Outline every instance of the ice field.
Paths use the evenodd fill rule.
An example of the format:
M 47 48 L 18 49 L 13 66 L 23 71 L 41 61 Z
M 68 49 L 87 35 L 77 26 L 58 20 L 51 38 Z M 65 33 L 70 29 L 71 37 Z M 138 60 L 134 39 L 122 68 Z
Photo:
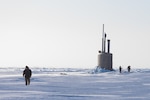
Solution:
M 23 78 L 22 74 L 23 68 L 0 68 L 0 100 L 150 100 L 150 69 L 132 69 L 131 73 L 124 71 L 120 74 L 118 70 L 109 72 L 105 72 L 95 73 L 94 70 L 90 69 L 85 69 L 57 68 L 58 69 L 52 68 L 31 68 L 33 73 L 31 80 L 31 84 L 29 86 L 25 86 L 24 78 Z

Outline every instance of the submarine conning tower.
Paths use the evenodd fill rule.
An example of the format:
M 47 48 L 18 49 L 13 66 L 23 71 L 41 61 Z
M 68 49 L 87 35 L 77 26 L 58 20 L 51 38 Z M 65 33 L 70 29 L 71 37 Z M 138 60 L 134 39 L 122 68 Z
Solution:
M 98 68 L 101 68 L 107 70 L 113 70 L 113 56 L 111 52 L 110 54 L 110 41 L 111 40 L 107 39 L 107 53 L 106 50 L 106 36 L 107 36 L 105 32 L 104 31 L 104 23 L 103 25 L 102 40 L 102 49 L 103 50 L 99 51 L 98 60 Z

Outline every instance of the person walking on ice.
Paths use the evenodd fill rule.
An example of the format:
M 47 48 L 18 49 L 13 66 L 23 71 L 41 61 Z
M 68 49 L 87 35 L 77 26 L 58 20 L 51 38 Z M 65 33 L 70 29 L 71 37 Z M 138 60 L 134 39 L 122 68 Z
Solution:
M 32 73 L 31 68 L 30 70 L 28 66 L 26 66 L 24 71 L 23 72 L 23 77 L 25 77 L 25 83 L 26 87 L 28 85 L 30 85 L 30 79 L 32 75 Z
M 129 66 L 127 67 L 128 71 L 129 73 L 131 69 L 131 66 Z
M 119 70 L 119 72 L 122 73 L 122 67 L 120 65 Z

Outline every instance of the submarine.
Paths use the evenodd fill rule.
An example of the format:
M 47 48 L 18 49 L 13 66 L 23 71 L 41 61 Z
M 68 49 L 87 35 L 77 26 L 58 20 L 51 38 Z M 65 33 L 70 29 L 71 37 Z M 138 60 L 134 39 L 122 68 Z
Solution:
M 108 70 L 112 71 L 113 69 L 113 55 L 114 54 L 110 53 L 110 39 L 107 39 L 107 35 L 104 31 L 104 24 L 103 24 L 102 39 L 102 50 L 98 51 L 99 55 L 98 53 L 98 63 L 97 68 L 102 68 L 100 69 Z M 106 49 L 106 41 L 107 43 L 107 52 Z

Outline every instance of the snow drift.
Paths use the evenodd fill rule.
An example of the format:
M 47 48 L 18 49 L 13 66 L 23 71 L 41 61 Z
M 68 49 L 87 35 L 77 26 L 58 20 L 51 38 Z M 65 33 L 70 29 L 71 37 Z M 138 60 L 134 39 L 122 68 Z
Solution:
M 23 78 L 22 74 L 23 68 L 0 68 L 0 100 L 54 100 L 149 100 L 150 96 L 150 69 L 135 69 L 131 71 L 131 73 L 126 72 L 128 71 L 123 71 L 123 73 L 119 73 L 118 70 L 116 70 L 108 72 L 101 72 L 97 73 L 93 72 L 93 69 L 83 69 L 61 68 L 32 68 L 33 74 L 31 80 L 31 85 L 27 86 L 25 86 L 24 78 Z

